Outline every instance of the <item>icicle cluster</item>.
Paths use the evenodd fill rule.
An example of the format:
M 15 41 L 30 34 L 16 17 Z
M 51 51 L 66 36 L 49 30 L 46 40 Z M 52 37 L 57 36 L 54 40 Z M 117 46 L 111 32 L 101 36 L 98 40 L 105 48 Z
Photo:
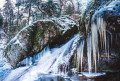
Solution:
M 90 31 L 87 35 L 86 43 L 87 41 L 87 52 L 88 66 L 88 70 L 90 74 L 92 71 L 92 67 L 96 68 L 95 69 L 95 72 L 97 72 L 97 64 L 99 61 L 100 54 L 99 53 L 99 48 L 100 50 L 99 45 L 99 41 L 100 43 L 100 45 L 103 50 L 104 48 L 104 52 L 108 54 L 109 57 L 109 39 L 107 39 L 106 34 L 106 23 L 103 19 L 103 18 L 98 17 L 97 19 L 97 23 L 93 22 L 92 21 L 91 29 L 91 33 Z M 84 40 L 82 41 L 81 42 L 77 49 L 77 68 L 79 71 L 81 67 L 81 71 L 82 73 L 83 64 L 84 46 L 85 44 L 84 43 L 85 41 Z M 106 45 L 106 40 L 108 41 Z

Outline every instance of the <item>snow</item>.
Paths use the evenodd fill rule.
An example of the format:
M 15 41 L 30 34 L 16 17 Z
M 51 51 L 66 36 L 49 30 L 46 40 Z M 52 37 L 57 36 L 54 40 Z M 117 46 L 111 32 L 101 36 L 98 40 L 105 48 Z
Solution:
M 49 18 L 48 20 L 48 18 L 36 21 L 32 24 L 34 24 L 38 22 L 43 22 L 41 21 L 46 22 L 47 21 L 51 22 L 55 22 L 55 23 L 57 26 L 57 28 L 58 26 L 60 30 L 64 30 L 63 35 L 69 28 L 70 30 L 72 26 L 73 28 L 76 24 L 74 20 L 75 19 L 73 19 L 68 16 L 62 16 L 58 18 L 54 17 L 55 18 Z M 70 25 L 71 25 L 71 26 L 70 27 Z
M 1 30 L 0 31 L 1 36 L 0 43 L 0 67 L 4 68 L 5 69 L 11 68 L 10 64 L 8 63 L 6 58 L 4 57 L 3 52 L 6 46 L 7 41 L 7 37 L 6 39 L 7 36 L 3 36 L 6 34 Z
M 64 33 L 69 29 L 72 27 L 74 27 L 74 25 L 76 25 L 75 21 L 73 21 L 70 17 L 66 16 L 62 16 L 58 18 L 51 18 L 58 26 L 61 30 L 64 30 L 63 34 Z M 70 25 L 71 25 L 71 26 L 70 27 Z
M 8 76 L 4 81 L 14 81 L 17 75 L 18 77 L 19 75 L 20 74 L 25 71 L 25 70 L 29 68 L 30 67 L 21 67 L 16 69 L 11 71 L 11 72 Z
M 21 47 L 22 45 L 19 40 L 19 36 L 21 32 L 26 30 L 27 32 L 27 28 L 31 27 L 32 25 L 33 27 L 33 24 L 29 24 L 31 25 L 28 25 L 19 31 L 15 37 L 10 40 L 7 44 L 8 47 L 12 42 L 16 42 L 13 44 L 20 44 Z
M 33 81 L 38 79 L 40 74 L 49 74 L 50 72 L 54 75 L 59 74 L 59 68 L 60 64 L 64 64 L 69 65 L 69 60 L 73 53 L 68 50 L 73 49 L 73 51 L 76 47 L 75 48 L 76 44 L 76 43 L 79 37 L 78 36 L 80 35 L 76 34 L 78 35 L 75 35 L 72 39 L 62 46 L 60 48 L 58 47 L 51 49 L 50 49 L 48 45 L 45 49 L 44 47 L 44 50 L 40 53 L 39 53 L 36 55 L 34 56 L 38 58 L 37 59 L 35 58 L 30 59 L 33 60 L 39 60 L 35 62 L 37 62 L 37 65 L 32 66 L 32 65 L 28 67 L 21 67 L 16 69 L 12 71 L 8 77 L 7 77 L 5 81 L 15 81 L 13 80 L 22 81 Z M 25 63 L 29 63 L 29 62 L 30 61 L 26 59 L 23 62 L 27 61 L 29 61 Z M 62 73 L 59 75 L 67 75 L 63 73 Z
M 81 72 L 82 74 L 83 75 L 89 78 L 90 77 L 91 78 L 92 77 L 96 77 L 106 75 L 106 73 L 104 72 L 93 73 L 85 72 Z
M 113 7 L 117 4 L 120 4 L 120 1 L 113 1 L 106 7 Z
M 2 9 L 5 3 L 5 0 L 0 0 L 1 5 L 0 3 L 0 8 Z M 11 0 L 14 5 L 16 2 L 16 0 Z
M 25 27 L 17 33 L 17 35 L 11 40 L 10 41 L 8 44 L 9 46 L 10 43 L 15 41 L 14 45 L 15 44 L 20 44 L 22 47 L 22 43 L 21 45 L 19 41 L 19 36 L 22 31 L 27 31 L 27 28 L 32 27 L 35 23 L 40 22 L 44 22 L 48 21 L 51 22 L 55 22 L 56 26 L 57 24 L 60 30 L 64 30 L 64 32 L 62 33 L 64 33 L 69 29 L 72 27 L 75 27 L 73 26 L 77 24 L 71 19 L 67 16 L 61 16 L 60 18 L 56 18 L 56 17 L 48 19 L 49 18 L 45 19 L 44 19 L 33 22 L 33 24 L 31 24 Z M 69 26 L 70 25 L 72 26 Z

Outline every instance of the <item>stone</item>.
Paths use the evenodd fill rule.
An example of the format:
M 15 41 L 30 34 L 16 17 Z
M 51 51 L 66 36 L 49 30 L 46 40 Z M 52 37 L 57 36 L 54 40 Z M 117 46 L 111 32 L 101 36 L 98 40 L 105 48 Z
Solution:
M 33 23 L 34 24 L 30 24 L 30 25 L 25 27 L 8 43 L 4 52 L 4 55 L 8 60 L 13 67 L 16 67 L 19 62 L 24 59 L 30 56 L 34 56 L 32 55 L 39 53 L 42 49 L 48 45 L 52 46 L 51 47 L 57 44 L 59 45 L 60 44 L 67 42 L 74 34 L 78 33 L 78 27 L 77 27 L 78 25 L 68 16 L 62 16 L 58 18 L 53 18 L 40 20 Z

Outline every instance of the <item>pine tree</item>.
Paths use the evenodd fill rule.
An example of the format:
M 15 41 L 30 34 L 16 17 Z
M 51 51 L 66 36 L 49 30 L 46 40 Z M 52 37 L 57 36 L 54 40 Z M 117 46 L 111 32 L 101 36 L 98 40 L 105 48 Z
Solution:
M 11 25 L 13 25 L 14 17 L 13 7 L 11 1 L 10 0 L 6 0 L 6 4 L 5 2 L 3 11 L 4 21 L 4 27 L 7 27 L 5 28 L 4 28 L 6 32 L 8 32 Z
M 19 26 L 20 18 L 20 12 L 21 0 L 17 0 L 17 3 L 15 4 L 17 8 L 17 26 Z
M 58 3 L 54 3 L 53 0 L 48 0 L 48 2 L 42 4 L 41 8 L 43 12 L 47 15 L 48 15 L 48 17 L 56 16 L 57 13 L 58 15 L 61 11 L 61 8 L 59 4 Z
M 30 19 L 30 18 L 34 16 L 34 13 L 38 12 L 38 10 L 36 10 L 39 4 L 40 2 L 41 4 L 41 0 L 24 0 L 24 4 L 22 5 L 26 8 L 24 10 L 26 11 L 24 12 L 28 14 L 27 20 L 29 25 Z M 33 10 L 32 11 L 32 9 L 33 9 Z M 34 18 L 33 17 L 33 19 L 34 19 Z

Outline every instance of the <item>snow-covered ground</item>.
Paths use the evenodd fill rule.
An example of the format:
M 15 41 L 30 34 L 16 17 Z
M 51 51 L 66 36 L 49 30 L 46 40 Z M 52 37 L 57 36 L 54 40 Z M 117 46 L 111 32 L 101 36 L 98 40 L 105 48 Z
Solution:
M 3 66 L 3 61 L 5 61 L 5 59 L 3 55 L 3 51 L 6 45 L 6 41 L 7 41 L 5 38 L 1 37 L 0 42 L 0 66 Z
M 11 65 L 8 63 L 6 58 L 4 57 L 3 52 L 6 46 L 7 42 L 7 38 L 4 32 L 2 31 L 0 31 L 1 36 L 0 41 L 0 81 L 2 81 L 6 76 L 6 74 L 7 76 L 11 68 Z
M 2 66 L 6 65 L 6 61 L 7 61 L 5 57 L 3 56 L 3 52 L 6 46 L 7 41 L 7 37 L 3 31 L 0 31 L 1 36 L 0 41 L 0 67 L 4 67 Z

